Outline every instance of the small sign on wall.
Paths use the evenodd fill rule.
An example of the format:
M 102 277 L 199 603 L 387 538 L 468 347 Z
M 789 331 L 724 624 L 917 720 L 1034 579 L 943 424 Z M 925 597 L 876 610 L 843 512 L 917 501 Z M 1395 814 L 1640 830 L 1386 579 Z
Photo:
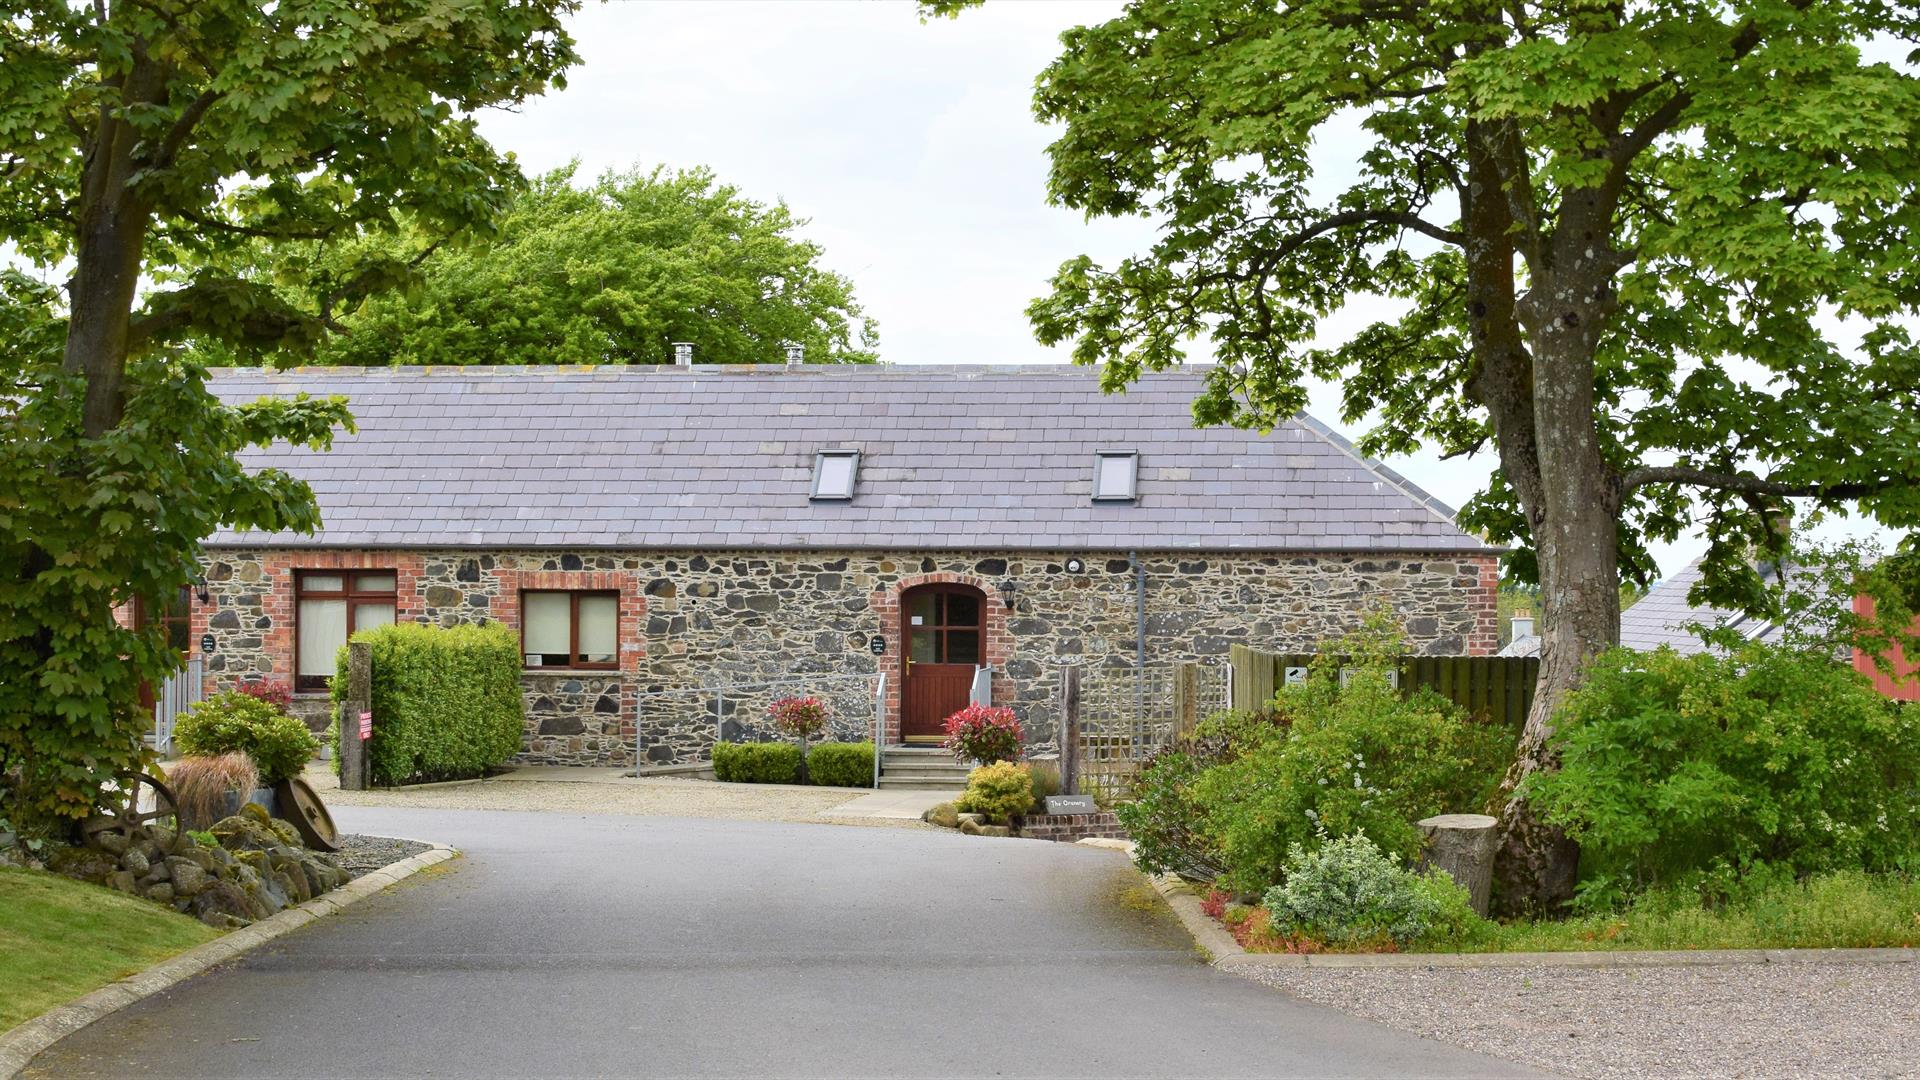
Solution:
M 873 635 L 870 639 L 868 645 L 870 652 L 875 655 L 883 655 L 886 651 L 886 641 L 884 637 L 880 635 Z
M 216 647 L 215 637 L 210 632 L 203 634 L 200 644 L 201 653 L 205 655 L 213 653 Z
M 1306 666 L 1287 666 L 1285 670 L 1284 681 L 1287 686 L 1306 682 L 1309 670 Z
M 362 741 L 370 739 L 372 731 L 373 715 L 371 711 L 361 711 L 359 718 L 359 736 Z

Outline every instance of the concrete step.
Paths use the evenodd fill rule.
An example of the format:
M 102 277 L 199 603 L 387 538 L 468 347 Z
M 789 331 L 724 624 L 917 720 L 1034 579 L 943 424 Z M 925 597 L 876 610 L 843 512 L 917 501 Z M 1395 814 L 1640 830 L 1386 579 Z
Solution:
M 959 771 L 935 770 L 907 768 L 885 768 L 882 772 L 882 778 L 895 778 L 903 780 L 919 780 L 936 781 L 949 786 L 965 787 L 968 774 L 965 770 Z
M 964 788 L 964 777 L 960 783 L 944 779 L 901 778 L 893 775 L 883 773 L 880 783 L 881 790 L 931 790 L 950 791 L 957 796 Z

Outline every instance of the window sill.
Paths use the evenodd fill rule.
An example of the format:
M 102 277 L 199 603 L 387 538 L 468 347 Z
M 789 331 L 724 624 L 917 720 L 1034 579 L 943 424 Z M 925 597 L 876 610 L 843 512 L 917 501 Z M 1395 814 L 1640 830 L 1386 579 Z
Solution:
M 616 666 L 608 667 L 539 666 L 541 667 L 522 667 L 522 675 L 540 675 L 544 674 L 563 675 L 616 675 L 622 673 L 622 669 Z

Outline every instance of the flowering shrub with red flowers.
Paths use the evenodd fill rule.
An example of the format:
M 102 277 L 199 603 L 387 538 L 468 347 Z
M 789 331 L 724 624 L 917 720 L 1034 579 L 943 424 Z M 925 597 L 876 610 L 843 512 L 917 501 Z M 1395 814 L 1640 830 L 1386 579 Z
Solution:
M 945 723 L 946 739 L 944 745 L 959 761 L 976 760 L 984 764 L 1017 760 L 1024 742 L 1022 729 L 1011 708 L 971 705 L 948 717 Z
M 289 712 L 292 696 L 292 690 L 288 684 L 265 679 L 252 679 L 242 681 L 234 688 L 240 693 L 273 706 L 281 712 Z
M 831 718 L 831 710 L 827 703 L 814 696 L 784 698 L 773 702 L 768 709 L 768 717 L 776 729 L 785 734 L 799 738 L 803 743 L 808 739 L 825 731 Z

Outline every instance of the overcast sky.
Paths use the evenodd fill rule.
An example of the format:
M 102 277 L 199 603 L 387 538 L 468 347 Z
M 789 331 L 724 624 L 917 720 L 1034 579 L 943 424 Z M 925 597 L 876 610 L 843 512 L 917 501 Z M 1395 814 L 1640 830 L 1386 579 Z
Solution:
M 1065 363 L 1067 356 L 1035 343 L 1023 311 L 1062 260 L 1084 252 L 1107 262 L 1149 246 L 1154 226 L 1145 220 L 1084 222 L 1077 213 L 1045 204 L 1046 148 L 1052 134 L 1031 117 L 1031 90 L 1036 75 L 1056 54 L 1062 29 L 1108 17 L 1117 3 L 998 1 L 953 20 L 920 21 L 912 3 L 803 0 L 663 3 L 629 0 L 587 7 L 572 23 L 583 59 L 567 86 L 513 113 L 487 113 L 482 129 L 534 173 L 580 158 L 586 174 L 635 165 L 706 166 L 753 198 L 785 202 L 810 222 L 804 233 L 824 248 L 826 265 L 852 278 L 862 303 L 879 322 L 881 356 L 894 363 Z M 1456 507 L 1484 484 L 1493 463 L 1487 459 L 1446 462 L 1424 453 L 1389 463 Z M 1337 133 L 1321 143 L 1322 159 L 1335 168 L 1356 158 L 1364 146 Z M 1705 547 L 1692 539 L 1656 552 L 1669 574 Z M 1338 427 L 1337 394 L 1316 385 L 1310 411 Z M 1350 311 L 1345 326 L 1363 322 L 1364 312 Z

